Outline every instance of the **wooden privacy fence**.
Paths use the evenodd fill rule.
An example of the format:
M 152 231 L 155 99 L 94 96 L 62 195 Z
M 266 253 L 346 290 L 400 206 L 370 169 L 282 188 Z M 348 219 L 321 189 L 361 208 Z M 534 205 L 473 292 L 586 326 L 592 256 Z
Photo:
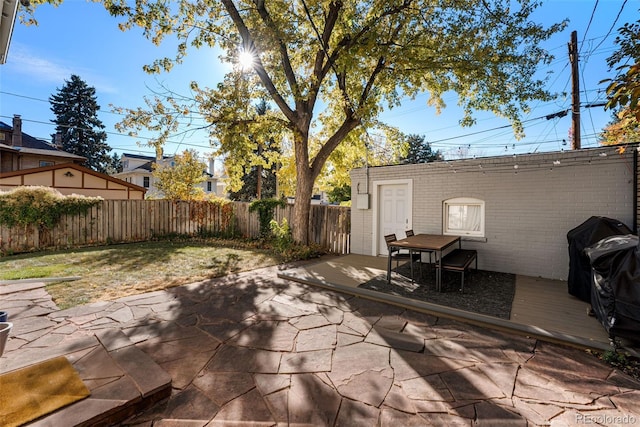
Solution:
M 350 207 L 323 205 L 311 205 L 309 235 L 309 241 L 318 245 L 332 253 L 341 254 L 350 254 Z M 249 213 L 249 207 L 250 203 L 234 202 L 239 231 L 243 236 L 254 237 L 259 236 L 260 228 L 257 213 Z M 288 205 L 284 208 L 276 208 L 274 218 L 280 225 L 285 217 L 291 228 L 295 227 L 293 220 L 293 205 Z
M 93 207 L 85 214 L 63 216 L 58 224 L 50 229 L 40 229 L 36 226 L 23 227 L 19 226 L 10 228 L 0 224 L 0 253 L 13 253 L 50 248 L 65 248 L 116 243 L 143 241 L 149 240 L 155 237 L 173 234 L 188 235 L 240 235 L 244 237 L 258 237 L 260 230 L 257 213 L 249 213 L 249 203 L 235 202 L 225 205 L 203 202 L 174 202 L 166 200 L 104 200 Z M 310 241 L 333 253 L 346 254 L 350 252 L 350 208 L 344 207 L 320 205 L 311 205 Z M 292 228 L 296 225 L 292 223 L 293 205 L 283 208 L 278 208 L 274 218 L 280 223 L 285 217 Z

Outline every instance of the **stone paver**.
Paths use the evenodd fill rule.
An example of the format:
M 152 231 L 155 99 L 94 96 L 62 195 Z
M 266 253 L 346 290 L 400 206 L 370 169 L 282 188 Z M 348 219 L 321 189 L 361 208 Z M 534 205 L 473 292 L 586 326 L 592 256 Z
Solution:
M 640 425 L 640 383 L 579 350 L 504 332 L 499 332 L 278 278 L 276 267 L 61 311 L 57 309 L 42 287 L 31 284 L 23 292 L 13 284 L 0 293 L 0 308 L 8 310 L 15 327 L 0 363 L 0 373 L 61 354 L 67 355 L 92 391 L 93 397 L 71 406 L 67 418 L 60 418 L 61 412 L 47 418 L 48 422 L 79 422 L 84 412 L 113 410 L 162 387 L 162 378 L 171 378 L 171 393 L 162 401 L 119 424 L 153 426 L 256 425 L 371 426 L 476 425 L 480 426 L 579 425 L 611 420 L 627 420 L 629 425 Z

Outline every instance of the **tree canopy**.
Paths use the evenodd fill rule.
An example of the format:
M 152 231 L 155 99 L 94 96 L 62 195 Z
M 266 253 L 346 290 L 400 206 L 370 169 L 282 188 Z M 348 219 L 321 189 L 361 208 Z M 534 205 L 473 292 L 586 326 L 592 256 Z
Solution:
M 252 152 L 240 159 L 229 159 L 229 169 L 235 170 L 239 166 L 243 165 L 244 173 L 242 179 L 242 187 L 238 190 L 233 190 L 229 191 L 229 196 L 232 200 L 249 201 L 256 199 L 269 198 L 276 197 L 277 184 L 276 179 L 277 168 L 280 163 L 279 158 L 280 158 L 279 145 L 271 136 L 266 135 L 266 139 L 260 139 L 260 136 L 249 135 L 249 139 L 253 144 Z M 264 116 L 270 109 L 266 100 L 262 99 L 254 105 L 256 116 Z M 240 174 L 235 174 L 236 179 Z
M 425 135 L 420 135 L 412 134 L 406 136 L 404 143 L 404 149 L 398 159 L 400 163 L 408 164 L 425 163 L 430 161 L 441 160 L 443 155 L 438 151 L 433 151 L 430 144 L 425 141 Z
M 153 169 L 153 176 L 156 180 L 155 187 L 162 192 L 165 198 L 172 200 L 201 200 L 204 196 L 204 189 L 197 185 L 207 180 L 204 172 L 207 165 L 198 159 L 198 154 L 193 150 L 185 150 L 181 155 L 177 155 L 172 158 L 173 165 L 160 163 L 155 163 Z
M 100 107 L 97 103 L 95 88 L 89 86 L 78 75 L 72 75 L 70 80 L 66 80 L 62 88 L 57 89 L 57 93 L 50 96 L 51 110 L 56 117 L 53 121 L 56 125 L 55 132 L 52 136 L 52 142 L 57 143 L 57 135 L 59 135 L 62 149 L 67 152 L 85 157 L 87 159 L 86 166 L 99 172 L 106 172 L 111 165 L 112 160 L 108 153 L 112 150 L 106 142 L 107 134 L 102 130 L 105 126 L 97 116 Z
M 628 109 L 628 112 L 622 114 L 629 115 L 634 115 L 637 121 L 640 121 L 640 109 L 638 103 L 640 99 L 640 20 L 632 23 L 626 23 L 618 30 L 619 34 L 616 38 L 615 43 L 619 45 L 619 49 L 612 54 L 607 60 L 609 67 L 619 73 L 614 79 L 603 80 L 610 83 L 607 88 L 608 101 L 606 107 L 615 110 L 621 110 Z
M 616 145 L 636 142 L 640 142 L 640 122 L 629 108 L 624 108 L 617 111 L 612 114 L 612 121 L 607 124 L 600 136 L 600 142 L 605 145 Z
M 473 124 L 473 111 L 486 110 L 509 119 L 517 136 L 524 134 L 519 114 L 529 111 L 529 102 L 536 100 L 549 100 L 553 97 L 545 88 L 545 80 L 534 77 L 537 66 L 550 63 L 552 56 L 540 47 L 540 43 L 565 27 L 564 21 L 546 28 L 529 18 L 540 3 L 534 0 L 359 0 L 179 0 L 172 2 L 160 0 L 102 0 L 111 14 L 125 19 L 119 25 L 124 29 L 140 27 L 147 38 L 159 45 L 167 36 L 178 40 L 176 57 L 160 58 L 145 68 L 150 72 L 168 71 L 192 49 L 217 46 L 225 52 L 224 60 L 238 64 L 239 56 L 254 58 L 249 69 L 237 66 L 214 88 L 201 87 L 194 81 L 192 103 L 188 106 L 178 106 L 175 98 L 164 100 L 172 108 L 161 108 L 163 101 L 157 98 L 148 102 L 148 109 L 131 110 L 124 124 L 130 128 L 145 127 L 159 130 L 156 144 L 162 144 L 177 122 L 171 118 L 197 109 L 211 125 L 212 138 L 218 141 L 218 150 L 230 159 L 243 159 L 252 146 L 249 135 L 270 134 L 291 145 L 295 161 L 294 239 L 301 244 L 308 241 L 309 206 L 314 184 L 332 154 L 357 129 L 370 129 L 379 126 L 377 118 L 382 109 L 399 106 L 403 98 L 429 92 L 428 104 L 439 110 L 445 106 L 443 94 L 456 91 L 463 111 L 462 125 Z M 275 108 L 263 116 L 257 117 L 250 111 L 252 100 L 267 97 Z
M 634 23 L 626 23 L 620 29 L 615 41 L 619 48 L 606 60 L 610 68 L 619 73 L 614 79 L 610 79 L 603 81 L 609 83 L 607 90 L 608 100 L 606 108 L 613 110 L 613 119 L 604 130 L 601 136 L 601 143 L 609 145 L 640 141 L 640 108 L 638 104 L 640 96 L 640 19 Z

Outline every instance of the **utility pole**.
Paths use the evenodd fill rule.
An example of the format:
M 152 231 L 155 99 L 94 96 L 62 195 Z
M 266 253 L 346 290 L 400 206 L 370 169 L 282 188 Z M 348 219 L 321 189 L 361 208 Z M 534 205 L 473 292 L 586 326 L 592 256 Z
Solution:
M 579 82 L 578 55 L 577 31 L 573 31 L 571 34 L 571 40 L 568 47 L 569 49 L 569 58 L 571 63 L 572 81 L 572 142 L 572 149 L 581 149 L 580 120 L 580 105 Z

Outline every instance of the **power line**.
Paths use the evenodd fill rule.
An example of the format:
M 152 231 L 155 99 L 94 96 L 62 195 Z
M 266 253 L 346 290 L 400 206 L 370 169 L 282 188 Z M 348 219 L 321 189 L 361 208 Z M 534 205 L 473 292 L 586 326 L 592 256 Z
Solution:
M 586 37 L 594 17 L 599 1 L 600 0 L 596 0 L 595 4 L 590 17 L 587 27 L 583 36 L 583 40 L 586 40 Z M 579 51 L 579 55 L 580 54 L 584 45 L 584 41 Z
M 608 32 L 599 42 L 595 48 L 589 50 L 587 58 L 596 52 L 601 52 L 599 49 L 610 34 L 615 26 L 616 23 L 620 17 L 627 2 L 627 0 L 625 0 L 621 7 L 615 20 Z M 511 125 L 507 125 L 474 133 L 447 138 L 439 141 L 445 141 L 451 138 L 451 140 L 491 131 L 509 128 Z M 587 28 L 584 33 L 586 42 L 586 36 L 590 29 L 599 0 L 596 0 L 596 3 L 593 9 Z M 18 96 L 27 99 L 44 102 L 49 102 L 46 100 L 0 91 L 0 93 L 14 96 Z M 188 144 L 181 141 L 180 142 L 174 141 L 166 141 L 169 143 L 191 145 L 189 146 L 204 148 L 204 145 L 194 144 Z M 130 135 L 113 132 L 106 132 L 111 135 L 133 137 Z M 565 67 L 560 72 L 560 73 L 556 79 L 556 81 L 560 79 L 562 73 L 567 66 L 565 61 Z M 401 116 L 406 114 L 410 114 L 412 112 L 401 112 L 401 110 L 397 116 Z M 122 115 L 124 114 L 108 111 L 104 111 L 107 113 L 117 115 Z M 540 117 L 528 119 L 522 123 L 540 119 Z M 149 140 L 153 138 L 137 137 L 138 139 Z M 559 59 L 552 63 L 559 63 L 565 59 Z M 598 38 L 593 38 L 588 40 L 593 41 L 598 40 Z M 202 144 L 207 144 L 207 148 L 212 148 L 207 142 Z M 457 126 L 452 126 L 449 128 L 457 128 Z M 43 122 L 32 121 L 36 123 L 41 123 Z M 594 102 L 592 106 L 596 106 L 595 101 Z M 584 108 L 589 108 L 589 104 Z M 435 132 L 433 129 L 429 132 Z M 588 91 L 580 91 L 585 93 Z M 541 106 L 547 105 L 545 103 Z M 535 109 L 539 108 L 537 105 Z M 584 75 L 582 77 L 584 81 Z M 485 120 L 491 120 L 490 118 Z M 560 48 L 565 46 L 560 46 Z
M 20 98 L 25 99 L 47 103 L 51 102 L 47 99 L 38 98 L 14 93 L 0 90 L 0 94 L 2 94 Z M 114 110 L 107 110 L 99 109 L 100 113 L 104 113 L 122 117 L 127 115 L 126 114 L 113 111 Z M 190 113 L 202 116 L 196 119 L 204 119 L 204 115 L 202 113 L 192 112 Z M 182 125 L 186 123 L 178 122 Z
M 466 134 L 450 137 L 428 142 L 431 144 L 436 144 L 444 142 L 495 131 L 505 129 L 511 128 L 510 124 L 496 127 Z M 564 109 L 551 114 L 543 115 L 525 120 L 521 123 L 527 123 L 538 120 L 544 119 L 549 120 L 565 116 L 568 110 Z M 170 140 L 166 143 L 182 145 L 198 148 L 209 149 L 214 148 L 209 144 L 204 142 L 200 144 L 196 143 L 187 143 L 183 141 L 172 141 Z M 116 136 L 141 139 L 144 140 L 151 140 L 154 138 L 126 134 L 114 132 L 106 132 L 107 134 Z M 23 118 L 24 121 L 28 122 L 53 126 L 53 123 L 46 122 L 30 119 Z M 499 147 L 506 144 L 500 142 L 496 142 L 491 144 L 481 145 L 479 147 L 492 148 Z M 589 103 L 582 106 L 588 108 L 604 106 L 604 103 Z M 451 126 L 449 127 L 433 130 L 428 133 L 433 133 L 439 131 L 458 127 L 456 126 Z M 0 115 L 0 117 L 11 118 L 10 116 L 6 116 Z M 505 132 L 506 135 L 512 132 Z M 114 148 L 123 148 L 120 146 Z M 21 96 L 27 98 L 32 97 Z M 32 99 L 38 100 L 36 97 Z
M 628 0 L 624 0 L 622 5 L 615 19 L 604 38 L 601 41 L 596 47 L 594 51 L 598 49 L 602 43 L 606 40 L 611 33 L 621 15 L 626 4 Z
M 105 133 L 109 135 L 131 138 L 146 140 L 152 140 L 155 138 L 125 134 L 114 132 L 106 131 Z M 214 148 L 210 145 L 206 145 L 208 146 L 192 143 L 188 143 L 181 141 L 165 141 L 171 144 L 185 145 L 200 148 L 207 148 L 209 149 Z M 53 123 L 30 119 L 22 117 L 22 121 L 50 126 L 56 125 Z M 0 117 L 10 119 L 13 117 L 0 114 Z M 65 127 L 76 129 L 82 129 L 74 126 L 67 126 Z M 40 140 L 46 141 L 47 138 L 39 137 Z
M 502 129 L 511 128 L 511 125 L 506 125 L 493 128 L 461 135 L 442 139 L 433 141 L 429 141 L 429 143 L 437 143 L 455 139 L 471 136 Z M 542 118 L 549 120 L 553 118 L 560 117 L 566 115 L 566 112 L 559 112 L 549 115 L 541 116 L 529 119 L 522 121 L 523 124 L 529 122 L 537 120 L 544 119 Z

